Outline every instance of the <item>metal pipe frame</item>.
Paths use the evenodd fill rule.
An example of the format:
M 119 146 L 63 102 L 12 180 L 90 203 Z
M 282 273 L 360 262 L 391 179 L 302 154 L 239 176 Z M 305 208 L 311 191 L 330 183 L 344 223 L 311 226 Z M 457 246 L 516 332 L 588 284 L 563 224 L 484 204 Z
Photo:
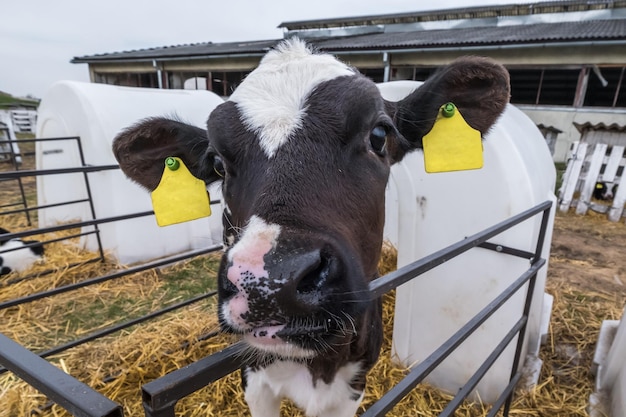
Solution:
M 362 415 L 362 417 L 371 417 L 384 415 L 403 398 L 420 382 L 427 376 L 500 307 L 526 283 L 535 276 L 539 269 L 547 263 L 543 259 L 533 265 L 497 297 L 438 348 L 418 365 L 410 371 L 408 375 L 388 392 Z M 482 364 L 487 367 L 492 365 L 496 358 L 490 364 L 491 356 Z M 522 327 L 526 324 L 527 316 L 523 316 L 521 320 Z M 519 320 L 512 330 L 516 329 L 520 325 Z M 465 391 L 471 380 L 460 391 Z M 502 340 L 512 339 L 507 336 Z M 519 332 L 518 328 L 513 336 Z M 507 343 L 503 348 L 509 345 Z
M 4 335 L 0 333 L 0 360 L 8 369 L 56 403 L 74 415 L 82 417 L 123 417 L 123 412 L 121 406 L 61 370 Z
M 494 404 L 488 416 L 495 416 L 504 406 L 503 415 L 508 416 L 514 388 L 521 376 L 519 368 L 524 336 L 532 299 L 537 272 L 546 265 L 546 260 L 541 257 L 545 239 L 552 201 L 547 201 L 536 206 L 435 253 L 375 280 L 369 286 L 372 300 L 425 272 L 474 247 L 494 248 L 483 244 L 490 238 L 540 213 L 543 215 L 534 253 L 510 248 L 506 251 L 494 249 L 500 252 L 527 258 L 531 261 L 530 268 L 518 278 L 426 359 L 410 371 L 408 375 L 364 413 L 363 417 L 382 416 L 404 397 L 514 294 L 527 284 L 525 305 L 521 317 L 449 404 L 440 416 L 450 416 L 473 389 L 506 347 L 517 337 L 516 351 L 512 367 L 510 381 Z M 0 362 L 59 404 L 78 416 L 122 416 L 121 407 L 109 400 L 65 374 L 61 384 L 58 379 L 59 370 L 40 357 L 0 334 Z M 176 403 L 197 390 L 239 369 L 243 359 L 242 353 L 243 345 L 239 342 L 203 359 L 146 384 L 141 388 L 145 414 L 149 417 L 173 417 Z M 43 297 L 84 286 L 89 283 L 80 283 L 0 304 L 0 308 L 4 308 Z M 154 267 L 158 264 L 170 263 L 183 256 L 149 264 L 108 276 L 87 281 L 91 283 Z M 90 414 L 93 404 L 106 404 L 106 414 Z M 75 396 L 76 386 L 80 386 L 87 395 Z M 55 369 L 49 374 L 41 369 Z
M 465 252 L 474 247 L 481 245 L 489 239 L 518 224 L 532 217 L 537 214 L 549 209 L 552 205 L 552 201 L 546 201 L 521 213 L 447 247 L 435 252 L 371 282 L 369 288 L 373 299 L 377 298 L 400 285 L 405 283 L 419 275 L 424 273 Z
M 184 254 L 166 258 L 127 269 L 111 274 L 90 279 L 56 288 L 0 303 L 0 310 L 62 293 L 71 291 L 91 285 L 122 277 L 133 273 L 140 272 L 184 260 L 192 257 L 217 251 L 222 249 L 222 245 L 215 245 L 210 247 L 188 252 Z
M 382 417 L 431 372 L 500 307 L 524 285 L 529 282 L 523 314 L 475 373 L 462 388 L 440 416 L 451 416 L 458 407 L 515 337 L 518 336 L 515 356 L 510 381 L 492 408 L 493 416 L 505 405 L 504 417 L 509 415 L 507 405 L 511 401 L 514 388 L 520 378 L 519 359 L 537 272 L 546 265 L 546 260 L 540 257 L 546 233 L 549 215 L 553 202 L 547 201 L 534 207 L 398 270 L 375 280 L 370 284 L 371 297 L 374 299 L 427 271 L 474 247 L 480 247 L 490 238 L 538 214 L 544 212 L 534 253 L 516 249 L 500 252 L 531 259 L 531 266 L 497 297 L 470 320 L 434 352 L 410 372 L 405 378 L 365 412 L 362 417 Z M 193 364 L 198 366 L 183 368 L 142 386 L 145 417 L 175 417 L 174 408 L 179 400 L 218 379 L 240 368 L 242 363 L 240 342 Z

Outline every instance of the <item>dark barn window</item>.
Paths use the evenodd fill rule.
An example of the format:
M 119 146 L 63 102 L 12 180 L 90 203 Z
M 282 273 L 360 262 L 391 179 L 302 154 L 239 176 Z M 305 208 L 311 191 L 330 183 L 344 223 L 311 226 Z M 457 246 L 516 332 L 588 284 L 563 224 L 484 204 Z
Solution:
M 624 80 L 624 67 L 619 68 L 599 68 L 599 72 L 602 78 L 607 82 L 605 86 L 601 79 L 594 70 L 590 70 L 584 102 L 584 106 L 620 107 L 626 106 L 626 90 Z
M 154 88 L 158 88 L 158 80 L 156 72 L 150 72 L 146 73 L 95 73 L 95 82 L 120 86 Z
M 359 68 L 359 70 L 362 74 L 366 76 L 376 83 L 380 83 L 384 81 L 384 69 L 382 68 L 371 68 L 365 69 Z
M 511 78 L 511 102 L 517 104 L 546 105 L 558 105 L 573 106 L 576 95 L 576 90 L 581 69 L 510 69 L 509 71 Z
M 540 92 L 537 104 L 554 105 L 563 105 L 572 106 L 576 95 L 576 91 L 580 70 L 546 69 L 543 73 Z
M 543 71 L 538 69 L 526 69 L 522 70 L 518 69 L 511 69 L 509 70 L 511 82 L 511 102 L 518 104 L 529 104 L 533 105 L 537 104 L 538 95 L 542 79 L 542 75 Z
M 436 72 L 436 68 L 415 68 L 414 71 L 413 80 L 422 81 L 424 81 L 434 74 Z
M 212 77 L 211 81 L 212 91 L 219 95 L 226 97 L 231 95 L 232 93 L 242 81 L 249 72 L 232 71 L 230 72 L 219 72 L 215 71 L 211 73 Z

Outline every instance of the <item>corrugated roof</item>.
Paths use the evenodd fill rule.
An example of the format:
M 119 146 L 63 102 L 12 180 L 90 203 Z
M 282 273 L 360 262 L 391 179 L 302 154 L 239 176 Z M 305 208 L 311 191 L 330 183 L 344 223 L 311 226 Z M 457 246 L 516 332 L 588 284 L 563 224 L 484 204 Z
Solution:
M 279 38 L 274 40 L 266 40 L 243 42 L 215 43 L 211 42 L 169 46 L 136 50 L 107 53 L 80 57 L 76 57 L 70 62 L 79 63 L 105 61 L 128 60 L 143 60 L 165 58 L 180 58 L 213 55 L 226 55 L 234 53 L 241 54 L 263 54 L 281 40 Z
M 479 27 L 368 34 L 349 36 L 308 39 L 310 43 L 321 50 L 331 51 L 354 50 L 395 50 L 411 48 L 460 47 L 467 46 L 488 46 L 560 42 L 626 40 L 626 19 L 531 24 L 493 27 Z M 187 58 L 247 54 L 262 55 L 282 39 L 257 41 L 224 43 L 203 43 L 109 53 L 74 58 L 71 62 L 79 63 Z
M 283 22 L 277 27 L 292 30 L 300 30 L 321 29 L 356 26 L 427 22 L 437 21 L 510 16 L 522 16 L 549 13 L 561 13 L 609 9 L 626 7 L 626 0 L 570 0 L 568 1 L 551 1 L 522 4 L 483 6 L 425 11 L 406 13 L 349 17 L 329 19 Z
M 595 124 L 588 122 L 582 124 L 574 122 L 573 123 L 576 128 L 581 134 L 587 131 L 599 131 L 622 132 L 626 132 L 626 125 L 622 125 L 614 123 L 608 125 L 604 123 L 595 123 Z
M 445 47 L 466 46 L 479 46 L 581 41 L 622 40 L 626 40 L 626 19 L 620 20 L 607 20 L 572 22 L 546 23 L 493 27 L 481 27 L 450 29 L 390 33 L 379 33 L 340 38 L 329 38 L 312 42 L 321 49 L 334 51 L 349 49 L 361 50 L 366 49 L 389 49 Z
M 563 131 L 551 125 L 545 125 L 542 123 L 541 123 L 537 125 L 538 129 L 543 130 L 554 132 L 558 134 L 563 133 Z

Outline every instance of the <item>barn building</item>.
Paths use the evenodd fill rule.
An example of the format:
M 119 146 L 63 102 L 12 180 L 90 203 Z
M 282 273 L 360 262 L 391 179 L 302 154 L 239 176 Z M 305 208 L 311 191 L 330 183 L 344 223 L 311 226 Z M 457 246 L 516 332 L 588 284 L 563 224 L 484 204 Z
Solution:
M 512 101 L 546 132 L 556 162 L 566 161 L 572 141 L 580 140 L 580 133 L 575 126 L 586 125 L 626 126 L 626 0 L 567 0 L 514 5 L 488 6 L 394 14 L 285 22 L 280 24 L 285 37 L 297 36 L 306 40 L 320 50 L 334 54 L 377 82 L 396 80 L 424 80 L 438 67 L 462 55 L 480 55 L 492 57 L 505 65 L 511 73 Z M 76 57 L 71 62 L 88 64 L 92 82 L 126 86 L 175 89 L 206 89 L 227 97 L 246 75 L 256 67 L 261 57 L 281 39 L 220 43 L 209 42 Z

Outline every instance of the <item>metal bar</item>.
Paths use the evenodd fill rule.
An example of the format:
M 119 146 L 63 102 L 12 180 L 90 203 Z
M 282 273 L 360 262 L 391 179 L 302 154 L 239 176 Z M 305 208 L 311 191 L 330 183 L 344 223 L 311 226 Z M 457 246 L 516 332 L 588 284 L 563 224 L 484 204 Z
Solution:
M 5 212 L 0 213 L 0 215 L 6 215 L 18 213 L 24 211 L 31 211 L 50 208 L 55 207 L 79 203 L 88 202 L 88 199 L 81 199 L 79 200 L 74 200 L 66 202 L 37 206 L 29 207 L 21 210 L 17 210 Z M 11 204 L 11 206 L 20 204 L 18 203 L 14 204 Z M 0 206 L 1 207 L 7 207 L 10 205 Z
M 22 205 L 22 203 L 9 203 L 11 204 L 0 205 L 0 208 L 8 207 L 12 207 L 18 205 Z M 16 211 L 18 212 L 26 211 L 23 209 L 21 210 Z M 4 214 L 5 213 L 0 213 L 0 214 Z
M 531 261 L 533 265 L 540 258 L 543 248 L 552 205 L 542 213 L 543 214 L 536 246 L 535 251 L 535 256 Z M 525 335 L 526 325 L 524 327 L 521 331 L 522 337 L 519 338 L 517 343 L 515 356 L 510 378 L 513 379 L 518 370 L 521 353 L 523 349 L 524 335 Z M 533 297 L 536 280 L 536 274 L 531 277 L 527 291 L 523 313 L 524 316 L 528 317 L 530 313 L 530 309 Z M 504 416 L 508 416 L 513 398 L 512 392 L 506 399 L 503 412 Z
M 73 238 L 88 235 L 95 233 L 94 231 L 89 231 L 91 232 L 87 232 L 76 234 L 70 235 L 50 240 L 42 241 L 34 243 L 25 243 L 23 246 L 4 250 L 0 249 L 0 254 L 25 249 L 23 248 L 28 248 L 44 244 L 52 243 L 64 240 L 72 239 Z
M 543 213 L 539 233 L 535 250 L 535 254 L 532 263 L 535 260 L 540 258 L 543 250 L 546 235 L 552 207 L 552 203 Z
M 31 226 L 32 224 L 30 213 L 28 210 L 28 204 L 23 184 L 22 179 L 23 178 L 17 178 L 18 183 L 22 201 L 22 204 L 24 208 L 24 214 L 26 218 L 28 226 Z
M 39 170 L 26 170 L 16 171 L 0 172 L 0 179 L 12 179 L 24 177 L 50 175 L 76 173 L 85 173 L 119 169 L 119 165 L 104 165 L 100 166 L 88 166 L 67 168 L 63 168 Z
M 146 384 L 142 386 L 142 393 L 145 415 L 150 417 L 163 416 L 173 416 L 173 409 L 178 400 L 187 396 L 209 384 L 239 369 L 241 365 L 241 353 L 245 348 L 241 341 L 218 352 Z
M 0 288 L 15 284 L 19 282 L 25 281 L 31 279 L 38 278 L 45 275 L 58 271 L 58 269 L 48 269 L 41 272 L 24 276 L 22 276 L 1 282 L 0 283 Z M 75 267 L 79 265 L 84 265 L 92 263 L 101 261 L 100 258 L 93 258 L 88 260 L 79 262 L 72 263 L 67 266 L 68 269 Z
M 485 321 L 518 290 L 546 263 L 544 259 L 540 259 L 475 316 L 456 332 L 437 349 L 414 368 L 395 386 L 365 412 L 361 417 L 369 417 L 380 416 L 387 412 L 405 396 L 434 369 L 447 357 L 475 330 Z
M 552 201 L 546 201 L 538 205 L 506 220 L 447 247 L 403 267 L 382 277 L 373 280 L 369 285 L 369 289 L 373 298 L 377 298 L 400 285 L 419 275 L 424 273 L 482 243 L 521 222 L 551 207 Z
M 43 138 L 22 139 L 16 140 L 9 140 L 5 142 L 13 143 L 18 142 L 18 143 L 27 142 L 40 142 L 57 141 L 71 140 L 70 139 L 76 140 L 80 138 L 77 136 L 69 136 L 67 137 Z
M 28 350 L 4 335 L 0 333 L 0 362 L 22 379 L 75 416 L 83 417 L 123 417 L 122 407 L 99 393 Z
M 513 394 L 514 389 L 521 378 L 522 374 L 521 372 L 517 372 L 514 377 L 505 388 L 501 394 L 496 401 L 492 404 L 492 408 L 487 416 L 488 417 L 495 417 L 498 412 L 501 408 L 507 398 Z M 508 413 L 503 415 L 503 417 L 508 417 Z
M 83 172 L 83 177 L 87 193 L 87 197 L 89 204 L 92 220 L 97 218 L 89 181 L 88 174 L 87 172 Z M 101 260 L 104 260 L 105 258 L 102 242 L 99 229 L 97 223 L 94 227 L 96 234 L 96 240 L 97 242 L 99 255 Z M 80 159 L 82 167 L 86 166 L 86 163 L 82 146 L 80 138 L 76 140 Z
M 45 358 L 77 346 L 135 325 L 155 318 L 172 311 L 217 295 L 217 291 L 212 291 L 207 293 L 206 293 L 172 305 L 145 315 L 96 332 L 82 338 L 74 340 L 65 344 L 57 346 L 42 352 L 38 353 L 38 357 Z M 0 367 L 0 375 L 7 371 L 8 369 Z
M 90 220 L 74 223 L 59 225 L 29 231 L 12 233 L 3 235 L 3 238 L 12 239 L 42 234 L 46 233 L 50 233 L 88 226 L 125 220 L 153 215 L 154 211 L 144 211 L 146 212 L 141 212 L 105 218 L 93 220 Z
M 79 228 L 124 220 L 153 215 L 154 211 L 150 210 L 150 211 L 139 212 L 135 213 L 85 221 L 42 228 L 29 231 L 12 233 L 1 235 L 6 239 L 12 239 L 19 238 L 47 233 L 52 233 L 75 228 Z M 221 200 L 210 200 L 210 205 L 216 204 L 221 202 Z
M 203 300 L 217 295 L 217 291 L 212 291 L 172 305 L 145 315 L 93 333 L 92 334 L 68 343 L 50 349 L 39 354 L 43 358 L 56 354 L 82 344 L 116 332 L 132 326 L 152 319 Z M 0 368 L 0 374 L 4 371 Z
M 531 259 L 534 257 L 534 253 L 513 248 L 502 245 L 489 242 L 485 242 L 476 246 L 478 247 L 510 255 L 520 257 L 526 259 Z
M 143 271 L 187 259 L 196 256 L 217 251 L 222 249 L 222 245 L 215 245 L 210 247 L 190 252 L 172 257 L 165 258 L 152 262 L 104 276 L 94 278 L 45 291 L 29 295 L 24 297 L 11 300 L 0 303 L 0 310 L 6 308 L 11 307 L 44 298 L 50 296 L 71 291 L 94 284 L 103 282 L 134 273 Z
M 613 109 L 614 108 L 616 107 L 619 96 L 619 91 L 620 93 L 622 83 L 624 79 L 624 75 L 625 73 L 626 67 L 622 67 L 621 70 L 620 77 L 617 84 L 616 89 L 616 90 L 612 104 Z
M 27 152 L 21 153 L 23 152 L 5 151 L 0 151 L 0 155 L 15 155 L 13 156 L 20 157 L 33 156 L 37 153 L 30 151 L 32 152 Z M 29 141 L 29 140 L 24 139 L 20 139 L 18 140 L 4 141 L 2 142 L 6 142 L 19 143 Z
M 527 322 L 527 316 L 522 316 L 490 354 L 479 368 L 470 378 L 467 382 L 459 391 L 442 412 L 437 417 L 448 417 L 452 416 L 456 410 L 478 384 L 483 377 L 510 343 L 514 337 L 520 333 L 520 331 Z

